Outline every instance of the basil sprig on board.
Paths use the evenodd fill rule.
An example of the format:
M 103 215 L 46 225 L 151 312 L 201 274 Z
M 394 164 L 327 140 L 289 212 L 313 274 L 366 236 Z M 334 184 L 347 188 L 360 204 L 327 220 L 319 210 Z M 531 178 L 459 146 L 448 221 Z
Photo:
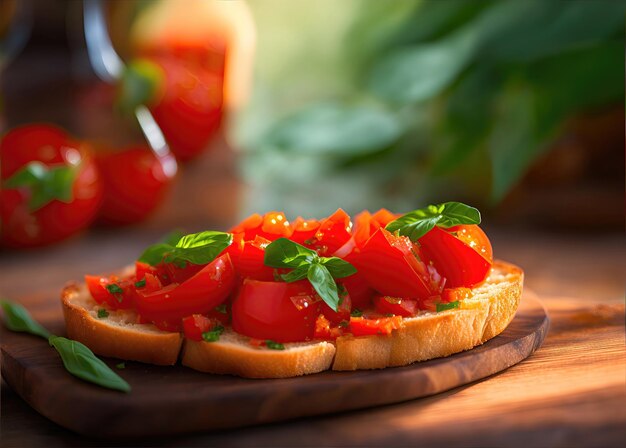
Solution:
M 442 204 L 432 205 L 428 205 L 427 207 L 410 212 L 391 222 L 384 228 L 391 232 L 397 232 L 401 235 L 409 237 L 412 241 L 416 241 L 431 230 L 436 226 L 447 228 L 459 225 L 472 224 L 480 224 L 481 220 L 480 212 L 475 208 L 459 202 L 447 202 Z
M 279 238 L 268 245 L 265 249 L 264 262 L 266 266 L 277 268 L 292 268 L 291 272 L 281 275 L 282 279 L 289 283 L 305 279 L 309 281 L 319 295 L 333 310 L 337 311 L 340 301 L 337 285 L 334 279 L 350 276 L 357 272 L 356 268 L 348 262 L 336 257 L 320 257 L 316 252 L 286 238 Z
M 50 345 L 54 347 L 61 357 L 66 370 L 76 377 L 103 387 L 128 393 L 131 389 L 129 384 L 113 371 L 87 347 L 81 343 L 66 338 L 53 335 L 33 319 L 24 307 L 6 300 L 0 300 L 1 305 L 4 312 L 4 323 L 11 331 L 26 332 L 47 339 Z
M 225 249 L 232 243 L 233 236 L 229 233 L 214 231 L 205 231 L 203 232 L 176 237 L 169 241 L 156 244 L 151 246 L 145 250 L 139 258 L 140 261 L 154 266 L 162 262 L 178 264 L 185 264 L 189 262 L 193 264 L 205 264 L 212 261 Z

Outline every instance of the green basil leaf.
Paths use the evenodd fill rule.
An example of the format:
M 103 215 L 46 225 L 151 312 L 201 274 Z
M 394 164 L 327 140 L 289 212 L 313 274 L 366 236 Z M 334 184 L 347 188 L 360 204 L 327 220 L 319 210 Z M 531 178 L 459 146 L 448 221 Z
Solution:
M 312 263 L 308 270 L 307 277 L 311 284 L 322 299 L 327 303 L 329 307 L 335 311 L 337 311 L 340 300 L 338 292 L 337 286 L 332 276 L 327 268 L 321 264 L 317 263 Z
M 91 350 L 81 343 L 63 337 L 49 336 L 49 343 L 55 348 L 62 358 L 65 368 L 73 375 L 86 381 L 111 389 L 127 392 L 131 390 L 130 385 L 107 366 L 104 362 L 97 358 Z
M 140 105 L 152 105 L 160 85 L 162 85 L 164 76 L 162 69 L 154 63 L 145 59 L 137 59 L 129 63 L 123 72 L 120 82 L 116 102 L 117 107 L 123 111 L 129 113 L 133 111 Z
M 443 303 L 437 303 L 436 306 L 436 311 L 439 312 L 447 310 L 454 309 L 459 307 L 459 301 L 453 301 L 455 302 Z
M 178 233 L 173 233 L 168 236 L 168 242 L 155 244 L 146 249 L 138 259 L 140 261 L 154 266 L 164 261 L 171 263 L 182 264 L 188 262 L 199 265 L 208 263 L 212 261 L 225 249 L 232 243 L 232 234 L 223 232 L 211 231 L 206 231 L 198 233 L 182 236 Z M 176 243 L 172 244 L 175 239 Z
M 202 333 L 202 339 L 206 342 L 215 342 L 219 340 L 221 335 L 224 331 L 224 327 L 220 325 L 216 325 L 212 330 Z
M 312 262 L 318 258 L 317 253 L 313 250 L 307 248 L 286 238 L 279 238 L 268 245 L 265 249 L 264 264 L 267 266 L 277 268 L 296 268 L 305 262 Z
M 270 340 L 266 340 L 265 343 L 266 347 L 273 350 L 285 350 L 284 344 L 280 343 Z
M 304 263 L 300 266 L 299 266 L 292 271 L 286 274 L 281 275 L 281 277 L 285 282 L 290 283 L 301 280 L 306 279 L 307 277 L 310 264 Z
M 5 324 L 10 330 L 18 332 L 25 332 L 48 339 L 52 334 L 33 319 L 27 310 L 23 306 L 6 300 L 0 300 L 0 304 L 4 313 L 4 320 Z
M 229 233 L 214 231 L 206 231 L 198 233 L 186 235 L 180 239 L 171 253 L 166 255 L 166 261 L 171 262 L 176 262 L 187 261 L 191 263 L 199 265 L 208 263 L 212 261 L 225 249 L 232 243 L 233 235 Z
M 336 257 L 320 257 L 320 263 L 326 267 L 332 276 L 332 277 L 336 279 L 350 276 L 356 273 L 357 269 L 353 265 L 346 261 L 340 258 Z
M 49 167 L 38 161 L 32 161 L 24 166 L 4 182 L 3 186 L 10 189 L 15 188 L 26 187 L 30 189 L 31 193 L 28 205 L 30 211 L 33 212 L 47 204 L 53 200 L 58 200 L 62 202 L 68 203 L 73 200 L 73 185 L 77 175 L 79 165 L 61 166 Z
M 481 220 L 480 212 L 475 208 L 459 202 L 449 202 L 441 204 L 432 205 L 410 212 L 391 222 L 384 228 L 391 232 L 399 232 L 400 235 L 408 236 L 412 241 L 416 241 L 437 225 L 441 227 L 446 228 L 464 224 L 480 224 Z

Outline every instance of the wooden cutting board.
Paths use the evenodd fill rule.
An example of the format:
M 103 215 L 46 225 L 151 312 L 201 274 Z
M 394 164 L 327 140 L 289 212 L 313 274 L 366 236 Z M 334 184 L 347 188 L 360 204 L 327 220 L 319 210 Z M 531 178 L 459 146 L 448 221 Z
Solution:
M 107 390 L 76 379 L 65 371 L 58 355 L 43 339 L 2 329 L 2 375 L 6 382 L 28 403 L 41 414 L 60 425 L 85 435 L 102 437 L 119 438 L 167 435 L 244 426 L 394 403 L 428 396 L 479 380 L 503 370 L 525 359 L 541 345 L 547 332 L 549 320 L 544 307 L 534 295 L 525 292 L 522 302 L 514 320 L 502 334 L 475 349 L 448 357 L 414 364 L 409 366 L 372 371 L 328 372 L 291 379 L 254 380 L 200 373 L 181 366 L 162 367 L 126 361 L 126 368 L 117 372 L 132 385 L 132 392 L 128 394 Z M 63 323 L 60 314 L 56 321 L 43 323 L 56 334 L 63 334 Z M 112 367 L 120 361 L 104 359 Z

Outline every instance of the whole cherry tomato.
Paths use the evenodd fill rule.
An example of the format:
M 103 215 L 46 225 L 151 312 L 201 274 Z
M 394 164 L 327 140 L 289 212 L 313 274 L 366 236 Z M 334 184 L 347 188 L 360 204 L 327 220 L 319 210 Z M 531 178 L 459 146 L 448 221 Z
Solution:
M 137 145 L 115 152 L 99 155 L 96 160 L 102 176 L 104 188 L 103 201 L 99 213 L 99 219 L 104 223 L 117 225 L 132 224 L 146 219 L 162 202 L 172 180 L 164 171 L 162 163 L 146 145 Z
M 0 193 L 0 243 L 9 247 L 31 247 L 44 245 L 62 240 L 87 227 L 94 219 L 102 198 L 102 184 L 97 168 L 87 147 L 73 139 L 62 129 L 46 124 L 32 124 L 15 128 L 2 137 L 0 144 L 0 158 L 2 185 Z
M 164 55 L 152 55 L 145 58 L 135 60 L 130 63 L 121 83 L 121 103 L 132 109 L 139 104 L 145 104 L 150 110 L 177 159 L 184 161 L 192 159 L 206 148 L 210 140 L 217 132 L 221 124 L 223 100 L 223 75 L 194 62 L 190 59 Z

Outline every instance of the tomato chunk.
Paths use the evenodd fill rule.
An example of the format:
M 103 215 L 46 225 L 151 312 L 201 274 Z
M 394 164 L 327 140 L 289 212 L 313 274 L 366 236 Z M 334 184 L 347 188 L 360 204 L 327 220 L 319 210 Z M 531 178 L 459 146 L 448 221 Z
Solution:
M 136 307 L 139 314 L 144 317 L 153 321 L 172 320 L 180 320 L 184 317 L 194 314 L 205 314 L 226 300 L 235 286 L 235 274 L 234 269 L 228 253 L 220 256 L 205 266 L 195 275 L 181 284 L 173 283 L 155 292 L 145 293 L 139 290 L 136 299 Z
M 417 300 L 384 296 L 378 296 L 374 298 L 375 311 L 383 315 L 391 314 L 406 317 L 414 316 L 419 309 Z
M 331 322 L 323 315 L 319 315 L 315 324 L 314 339 L 333 340 L 342 335 L 343 335 L 342 329 L 337 326 L 331 326 Z
M 121 279 L 115 275 L 107 277 L 86 275 L 85 279 L 87 287 L 91 295 L 97 303 L 105 305 L 114 310 L 119 309 L 129 309 L 133 307 L 135 301 L 136 295 L 133 278 L 125 278 Z
M 446 286 L 451 288 L 462 287 L 470 288 L 484 281 L 490 271 L 492 260 L 491 245 L 482 231 L 476 226 L 457 226 L 456 232 L 463 234 L 463 239 L 459 238 L 449 231 L 435 227 L 419 239 L 423 251 L 433 262 L 438 272 L 446 278 Z
M 398 316 L 394 316 L 392 317 L 370 318 L 358 317 L 351 317 L 349 325 L 349 332 L 356 336 L 379 335 L 388 335 L 394 330 L 401 328 L 402 324 L 402 317 Z
M 367 242 L 359 254 L 353 258 L 353 264 L 364 277 L 368 284 L 381 294 L 393 297 L 418 298 L 426 298 L 439 293 L 443 287 L 441 279 L 435 269 L 425 262 L 419 247 L 411 242 L 407 237 L 393 235 L 381 227 Z
M 321 221 L 320 225 L 315 235 L 320 255 L 334 255 L 336 251 L 349 241 L 352 236 L 352 224 L 349 215 L 341 209 L 339 209 L 327 218 Z
M 245 279 L 232 305 L 232 327 L 236 332 L 249 337 L 263 340 L 268 339 L 278 342 L 289 342 L 309 340 L 313 338 L 316 318 L 320 313 L 321 300 L 315 292 L 309 282 L 305 280 L 292 283 L 258 281 L 250 279 Z
M 212 319 L 201 314 L 193 314 L 193 315 L 183 318 L 183 330 L 186 338 L 196 341 L 202 341 L 202 334 L 213 329 L 215 326 L 220 324 L 220 323 Z
M 258 280 L 269 281 L 274 280 L 274 268 L 269 267 L 264 264 L 265 248 L 271 242 L 260 236 L 256 236 L 253 241 L 246 241 L 243 246 L 243 249 L 240 255 L 238 264 L 236 267 L 239 276 L 243 278 L 250 278 Z

